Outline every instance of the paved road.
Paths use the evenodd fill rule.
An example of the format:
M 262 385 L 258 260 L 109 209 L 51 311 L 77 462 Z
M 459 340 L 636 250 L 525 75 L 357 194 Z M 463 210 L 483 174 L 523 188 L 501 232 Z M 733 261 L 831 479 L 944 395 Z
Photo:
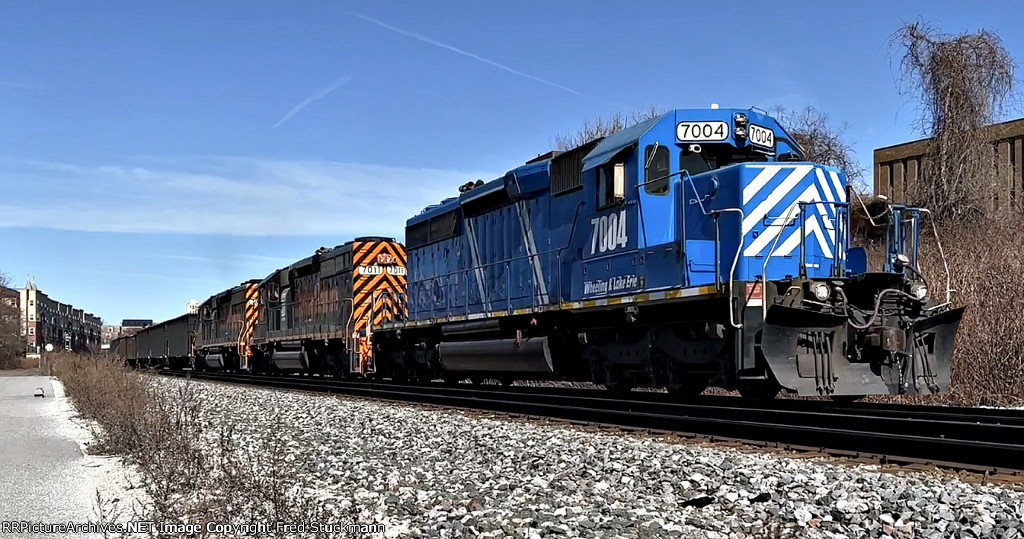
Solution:
M 68 401 L 54 396 L 54 388 L 47 376 L 5 376 L 0 372 L 0 520 L 29 521 L 51 523 L 85 522 L 96 521 L 95 500 L 97 483 L 102 480 L 96 469 L 95 457 L 84 457 L 76 438 L 76 427 L 69 419 Z M 36 535 L 0 533 L 0 539 L 12 537 L 37 537 Z M 46 392 L 46 398 L 33 397 L 34 390 L 41 387 Z

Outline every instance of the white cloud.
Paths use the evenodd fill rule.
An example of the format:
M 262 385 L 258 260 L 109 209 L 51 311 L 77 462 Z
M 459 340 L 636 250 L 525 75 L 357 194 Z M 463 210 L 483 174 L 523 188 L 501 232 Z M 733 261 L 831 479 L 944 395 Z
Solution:
M 457 187 L 468 180 L 497 178 L 497 172 L 473 172 L 410 168 L 341 162 L 268 160 L 231 157 L 201 157 L 190 159 L 151 159 L 144 162 L 95 166 L 0 159 L 0 175 L 29 192 L 44 193 L 48 196 L 12 196 L 0 201 L 0 227 L 32 227 L 101 232 L 203 234 L 224 234 L 244 236 L 335 235 L 343 237 L 362 235 L 403 236 L 405 221 L 426 206 L 457 194 Z

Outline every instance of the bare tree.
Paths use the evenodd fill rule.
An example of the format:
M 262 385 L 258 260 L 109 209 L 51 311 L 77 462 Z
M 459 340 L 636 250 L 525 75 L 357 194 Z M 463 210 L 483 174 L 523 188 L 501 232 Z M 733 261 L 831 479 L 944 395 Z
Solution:
M 913 203 L 930 207 L 940 221 L 964 222 L 984 217 L 992 210 L 998 193 L 990 149 L 981 130 L 1004 110 L 1014 88 L 1015 63 L 996 34 L 986 31 L 946 36 L 921 22 L 906 24 L 890 38 L 890 45 L 902 49 L 900 86 L 903 91 L 914 96 L 919 102 L 919 126 L 931 142 L 928 159 L 923 163 L 921 180 L 907 187 Z
M 18 305 L 18 291 L 8 288 L 7 277 L 0 273 L 0 369 L 11 368 L 17 365 L 19 359 L 25 350 L 25 343 L 21 334 L 20 319 L 20 311 Z
M 828 115 L 811 106 L 801 109 L 793 109 L 780 106 L 772 108 L 772 114 L 776 119 L 802 147 L 808 161 L 833 166 L 845 172 L 851 184 L 863 179 L 864 171 L 857 161 L 850 141 L 846 138 L 847 124 L 835 125 L 831 123 Z
M 650 105 L 642 109 L 634 112 L 630 115 L 618 112 L 606 117 L 596 116 L 593 120 L 588 120 L 577 130 L 567 133 L 556 134 L 554 141 L 554 149 L 559 150 L 568 150 L 587 143 L 598 138 L 605 137 L 620 131 L 635 124 L 660 115 L 662 111 L 655 105 Z

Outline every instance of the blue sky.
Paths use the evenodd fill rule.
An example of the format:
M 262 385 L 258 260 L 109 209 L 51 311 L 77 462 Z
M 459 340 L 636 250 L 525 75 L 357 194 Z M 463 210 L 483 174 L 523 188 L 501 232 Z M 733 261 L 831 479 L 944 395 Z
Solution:
M 413 2 L 259 1 L 96 2 L 0 0 L 0 269 L 19 287 L 31 275 L 44 292 L 116 322 L 123 318 L 165 319 L 182 313 L 189 298 L 198 299 L 360 234 L 403 236 L 403 220 L 472 179 L 489 179 L 548 149 L 556 133 L 571 130 L 589 117 L 656 104 L 663 108 L 721 106 L 814 106 L 846 124 L 862 165 L 869 170 L 872 149 L 914 138 L 915 102 L 897 91 L 896 66 L 885 40 L 902 22 L 923 18 L 949 33 L 986 28 L 999 33 L 1013 55 L 1024 59 L 1024 2 L 775 2 L 769 10 L 754 2 Z

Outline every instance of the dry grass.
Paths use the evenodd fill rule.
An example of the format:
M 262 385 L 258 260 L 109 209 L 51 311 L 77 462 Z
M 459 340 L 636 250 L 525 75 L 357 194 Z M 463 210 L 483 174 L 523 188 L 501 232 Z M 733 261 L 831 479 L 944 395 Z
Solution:
M 875 397 L 881 401 L 921 404 L 1024 406 L 1024 307 L 1021 302 L 1024 285 L 1024 255 L 1017 246 L 1016 233 L 1024 223 L 1024 215 L 1008 219 L 955 226 L 947 225 L 938 230 L 950 269 L 953 306 L 967 308 L 958 332 L 951 364 L 951 391 L 940 395 Z M 930 228 L 923 232 L 920 267 L 927 278 L 932 297 L 937 301 L 945 301 L 946 277 Z M 878 269 L 884 251 L 876 249 L 869 258 L 878 259 L 874 267 Z
M 950 392 L 936 396 L 902 396 L 875 398 L 887 401 L 921 403 L 940 403 L 972 406 L 981 405 L 1024 406 L 1024 308 L 1021 299 L 1024 288 L 1024 255 L 1019 248 L 1017 238 L 1024 219 L 1021 214 L 1009 214 L 1001 217 L 969 223 L 941 225 L 938 230 L 951 275 L 952 301 L 954 307 L 968 307 L 958 332 L 952 363 Z M 864 198 L 867 213 L 874 217 L 878 227 L 872 226 L 859 203 L 852 204 L 852 233 L 854 244 L 868 246 L 869 270 L 881 271 L 885 250 L 884 228 L 890 216 L 885 210 L 885 201 Z M 936 301 L 945 301 L 946 277 L 928 218 L 922 225 L 921 259 L 919 264 L 927 279 L 931 295 Z
M 210 425 L 203 422 L 201 388 L 188 380 L 175 385 L 172 391 L 159 387 L 154 378 L 126 368 L 113 358 L 66 355 L 56 358 L 54 369 L 80 414 L 95 423 L 96 451 L 123 456 L 138 468 L 153 504 L 137 517 L 159 522 L 183 524 L 201 522 L 225 523 L 339 521 L 332 517 L 326 504 L 302 492 L 298 468 L 286 461 L 287 449 L 272 436 L 267 436 L 261 447 L 244 447 L 230 424 Z M 267 429 L 283 428 L 271 418 L 266 425 Z M 345 520 L 356 522 L 350 514 Z
M 966 405 L 1024 405 L 1024 310 L 1021 299 L 1024 288 L 1024 257 L 1017 240 L 1024 217 L 1016 216 L 1010 219 L 963 226 L 949 226 L 940 231 L 951 272 L 954 305 L 968 307 L 958 333 L 952 365 L 951 391 L 947 397 L 948 401 Z M 926 244 L 922 264 L 934 298 L 943 297 L 945 280 L 937 250 Z

